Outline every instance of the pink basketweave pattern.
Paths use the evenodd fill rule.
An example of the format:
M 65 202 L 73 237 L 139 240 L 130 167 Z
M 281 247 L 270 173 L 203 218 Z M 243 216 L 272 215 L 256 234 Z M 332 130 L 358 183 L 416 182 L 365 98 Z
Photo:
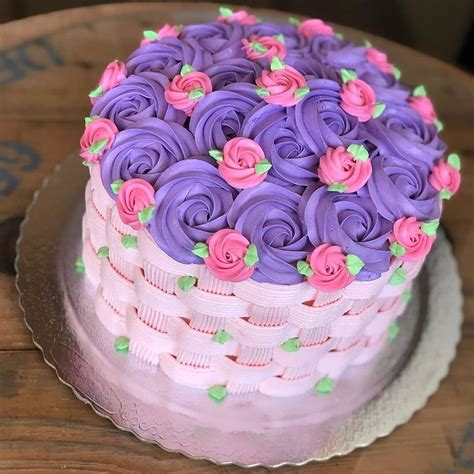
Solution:
M 423 262 L 403 263 L 407 276 L 406 284 L 390 285 L 388 279 L 403 262 L 395 261 L 389 271 L 375 282 L 354 282 L 343 290 L 332 293 L 319 292 L 305 282 L 290 286 L 273 285 L 249 280 L 238 283 L 223 282 L 213 277 L 204 265 L 186 265 L 176 262 L 159 249 L 146 230 L 135 231 L 121 222 L 112 199 L 106 194 L 101 182 L 98 167 L 94 167 L 86 192 L 86 211 L 83 221 L 83 258 L 88 276 L 96 288 L 96 309 L 98 317 L 113 335 L 130 337 L 130 351 L 142 360 L 152 364 L 159 364 L 162 370 L 177 383 L 204 389 L 217 384 L 226 385 L 229 392 L 237 394 L 257 391 L 274 396 L 290 396 L 309 390 L 322 377 L 337 379 L 349 365 L 365 363 L 374 357 L 386 339 L 388 326 L 404 311 L 405 305 L 402 296 L 418 273 Z M 178 288 L 177 279 L 185 274 L 197 277 L 197 285 L 185 292 Z M 300 346 L 295 352 L 287 352 L 280 346 L 291 338 L 298 338 Z M 138 248 L 125 248 L 121 242 L 124 235 L 137 236 Z M 224 330 L 232 337 L 224 343 L 214 342 L 213 337 L 219 330 Z M 109 257 L 100 259 L 96 254 L 101 246 L 108 246 Z

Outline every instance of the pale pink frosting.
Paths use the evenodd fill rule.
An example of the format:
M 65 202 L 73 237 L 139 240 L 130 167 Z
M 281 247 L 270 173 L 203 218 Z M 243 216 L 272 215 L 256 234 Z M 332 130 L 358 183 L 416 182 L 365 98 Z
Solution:
M 83 134 L 80 140 L 80 145 L 81 149 L 80 156 L 87 162 L 92 164 L 98 162 L 104 151 L 110 148 L 115 138 L 115 134 L 119 131 L 118 130 L 114 123 L 108 119 L 104 118 L 96 118 L 87 125 Z M 107 141 L 104 147 L 96 153 L 91 152 L 89 148 L 96 143 L 105 139 Z
M 437 116 L 433 104 L 429 98 L 425 96 L 413 96 L 408 99 L 408 101 L 411 107 L 419 113 L 422 118 L 424 122 L 430 124 L 437 120 Z
M 259 37 L 253 34 L 249 39 L 245 38 L 242 41 L 243 47 L 246 53 L 247 58 L 251 60 L 261 59 L 266 57 L 270 59 L 275 56 L 283 60 L 286 55 L 287 51 L 285 45 L 281 42 L 275 38 L 269 36 L 265 36 Z M 268 51 L 262 52 L 256 51 L 251 47 L 251 43 L 258 43 L 265 47 Z
M 307 87 L 306 81 L 302 74 L 290 66 L 286 65 L 284 69 L 279 69 L 272 71 L 264 70 L 261 77 L 257 78 L 256 81 L 257 86 L 266 90 L 270 94 L 262 99 L 268 103 L 285 106 L 294 106 L 300 99 L 295 97 L 296 90 L 300 88 Z
M 120 188 L 116 202 L 118 212 L 121 219 L 124 223 L 137 230 L 144 226 L 139 220 L 138 214 L 146 208 L 155 204 L 154 196 L 155 194 L 154 188 L 145 180 L 136 178 L 126 181 Z
M 303 36 L 308 38 L 317 35 L 333 35 L 333 28 L 330 26 L 325 24 L 322 20 L 318 19 L 309 19 L 302 22 L 298 25 L 298 32 Z
M 312 269 L 314 274 L 308 278 L 309 283 L 317 289 L 327 292 L 332 292 L 344 288 L 355 280 L 355 276 L 350 273 L 346 264 L 346 258 L 339 246 L 333 245 L 327 243 L 320 245 L 313 251 L 308 260 Z
M 393 65 L 388 62 L 388 59 L 386 54 L 375 48 L 371 47 L 367 48 L 365 56 L 368 62 L 372 64 L 378 68 L 378 69 L 384 73 L 392 73 L 393 69 Z
M 461 175 L 459 171 L 446 162 L 441 160 L 437 165 L 433 167 L 431 175 L 429 177 L 429 182 L 436 190 L 440 191 L 443 189 L 447 190 L 452 194 L 456 193 L 460 186 L 461 179 Z
M 376 96 L 374 91 L 370 85 L 359 79 L 353 79 L 342 86 L 341 97 L 342 101 L 341 106 L 348 114 L 358 117 L 361 122 L 366 122 L 371 118 L 376 106 Z
M 245 264 L 244 259 L 250 243 L 244 236 L 235 230 L 227 229 L 221 229 L 210 237 L 207 242 L 209 251 L 209 257 L 205 258 L 204 261 L 211 274 L 220 280 L 238 282 L 250 278 L 254 271 L 254 267 L 249 267 Z
M 248 138 L 240 137 L 235 137 L 226 143 L 223 150 L 223 160 L 219 162 L 219 173 L 230 185 L 236 188 L 243 189 L 254 186 L 262 182 L 268 173 L 256 174 L 255 165 L 265 158 L 262 148 L 254 141 Z
M 166 101 L 178 110 L 183 110 L 187 115 L 191 115 L 194 108 L 199 100 L 200 99 L 189 99 L 189 93 L 193 90 L 198 89 L 202 89 L 205 95 L 212 92 L 212 84 L 210 78 L 205 73 L 197 71 L 187 73 L 183 77 L 179 74 L 175 76 L 169 84 L 167 84 L 164 95 Z
M 405 248 L 406 251 L 404 255 L 400 257 L 403 261 L 416 261 L 426 257 L 430 251 L 437 235 L 429 236 L 421 230 L 423 222 L 417 221 L 415 217 L 402 217 L 395 222 L 393 230 L 393 233 L 390 238 L 390 242 L 396 242 Z
M 244 10 L 240 10 L 235 12 L 228 16 L 222 16 L 222 15 L 218 17 L 218 21 L 225 23 L 229 23 L 236 22 L 242 25 L 253 25 L 257 23 L 257 19 L 255 15 L 251 14 Z
M 354 156 L 342 146 L 339 146 L 335 149 L 329 147 L 324 155 L 320 158 L 318 171 L 318 175 L 321 181 L 328 185 L 335 183 L 345 184 L 348 188 L 343 192 L 353 192 L 365 185 L 372 173 L 372 168 L 370 160 L 354 160 Z
M 177 37 L 181 34 L 181 30 L 176 26 L 175 25 L 165 24 L 163 27 L 156 31 L 158 38 L 156 39 L 161 39 L 165 37 Z M 147 38 L 143 38 L 140 43 L 140 47 L 151 43 L 155 41 L 154 40 Z
M 103 73 L 100 79 L 99 84 L 101 86 L 104 93 L 120 84 L 121 81 L 126 77 L 127 73 L 126 67 L 124 63 L 118 60 L 112 62 L 108 64 Z

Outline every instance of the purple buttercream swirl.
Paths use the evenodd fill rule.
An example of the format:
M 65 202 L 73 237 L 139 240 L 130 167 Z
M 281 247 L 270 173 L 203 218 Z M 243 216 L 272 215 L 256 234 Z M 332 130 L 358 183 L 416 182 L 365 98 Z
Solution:
M 164 90 L 169 81 L 163 74 L 152 72 L 144 72 L 139 74 L 130 76 L 121 81 L 121 84 L 110 90 L 94 104 L 91 114 L 112 120 L 119 130 L 123 130 L 146 118 L 153 117 L 159 118 L 182 125 L 186 119 L 186 115 L 182 112 L 175 109 L 166 102 L 164 98 Z
M 241 82 L 250 83 L 255 83 L 256 78 L 260 76 L 262 69 L 262 67 L 257 63 L 244 58 L 231 58 L 208 66 L 203 72 L 211 78 L 214 91 L 224 88 L 224 87 L 232 84 Z
M 150 233 L 160 248 L 176 261 L 187 264 L 195 263 L 200 264 L 204 263 L 201 258 L 192 253 L 192 249 L 197 242 L 205 242 L 209 236 L 221 229 L 228 227 L 227 220 L 227 215 L 237 194 L 236 190 L 226 183 L 220 176 L 215 166 L 203 159 L 189 159 L 173 165 L 166 170 L 160 177 L 157 184 L 158 190 L 155 197 L 157 207 L 149 226 Z
M 383 218 L 377 211 L 377 207 L 369 197 L 362 197 L 355 194 L 348 194 L 328 191 L 326 186 L 318 185 L 307 189 L 303 195 L 300 210 L 300 216 L 304 219 L 308 232 L 309 239 L 315 247 L 324 243 L 330 243 L 340 246 L 345 254 L 354 254 L 361 258 L 365 265 L 357 276 L 357 280 L 373 280 L 379 278 L 381 274 L 389 269 L 391 254 L 389 247 L 389 236 L 392 231 L 392 222 Z
M 112 182 L 119 179 L 125 181 L 134 178 L 140 178 L 150 183 L 153 187 L 157 188 L 157 181 L 161 174 L 176 162 L 183 160 L 198 153 L 191 133 L 183 127 L 174 123 L 169 123 L 157 118 L 142 119 L 140 124 L 118 133 L 111 148 L 107 150 L 101 160 L 101 175 L 104 186 L 111 197 L 116 197 L 111 188 Z
M 257 247 L 259 259 L 252 277 L 255 281 L 279 284 L 294 284 L 299 282 L 303 279 L 296 269 L 296 262 L 307 257 L 311 249 L 306 233 L 305 227 L 298 215 L 298 209 L 301 199 L 299 195 L 272 183 L 262 183 L 258 186 L 247 189 L 240 193 L 234 202 L 227 218 L 230 226 L 240 232 L 252 243 Z
M 370 85 L 373 89 L 379 103 L 399 105 L 405 104 L 410 94 L 410 90 L 398 82 L 393 74 L 389 73 L 384 73 L 374 66 L 369 63 L 367 63 L 363 71 L 358 72 L 358 77 Z
M 310 39 L 306 49 L 311 57 L 324 64 L 338 70 L 342 68 L 356 70 L 366 63 L 365 54 L 366 48 L 362 46 L 357 46 L 353 43 L 349 41 L 341 40 L 334 36 L 328 35 L 316 35 Z

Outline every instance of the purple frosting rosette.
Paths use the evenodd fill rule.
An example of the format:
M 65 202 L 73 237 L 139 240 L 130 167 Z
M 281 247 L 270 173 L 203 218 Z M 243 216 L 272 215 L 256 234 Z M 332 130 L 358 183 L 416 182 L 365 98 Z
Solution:
M 164 90 L 169 81 L 163 74 L 152 72 L 144 72 L 139 74 L 130 76 L 121 81 L 119 85 L 110 90 L 94 104 L 91 114 L 112 120 L 119 130 L 123 130 L 148 117 L 157 117 L 171 122 L 175 122 L 181 125 L 186 121 L 186 115 L 182 112 L 177 110 L 167 103 L 164 97 Z
M 389 269 L 391 254 L 389 247 L 389 237 L 392 231 L 392 222 L 384 218 L 380 215 L 374 202 L 368 197 L 362 197 L 352 193 L 341 193 L 328 191 L 327 186 L 317 185 L 307 189 L 303 195 L 300 207 L 300 215 L 306 224 L 309 239 L 315 247 L 324 243 L 330 243 L 340 246 L 344 254 L 355 254 L 363 260 L 364 266 L 356 278 L 367 281 L 379 278 L 381 274 Z
M 231 58 L 208 66 L 203 72 L 210 77 L 214 91 L 221 89 L 229 85 L 240 82 L 255 83 L 256 78 L 261 75 L 262 67 L 257 63 L 244 58 Z
M 203 159 L 189 159 L 170 166 L 159 178 L 157 184 L 158 190 L 155 195 L 155 199 L 157 207 L 152 219 L 149 224 L 149 231 L 159 247 L 172 258 L 179 262 L 187 264 L 202 264 L 204 260 L 191 252 L 196 242 L 205 242 L 209 236 L 221 229 L 228 227 L 227 220 L 228 213 L 237 194 L 236 190 L 226 183 L 220 176 L 215 166 Z
M 240 193 L 234 202 L 227 218 L 230 226 L 240 232 L 252 243 L 257 247 L 259 259 L 252 277 L 256 281 L 277 284 L 294 284 L 299 282 L 303 279 L 296 269 L 296 262 L 307 257 L 310 251 L 310 244 L 306 234 L 305 226 L 298 216 L 298 209 L 301 199 L 299 195 L 272 183 L 261 183 L 260 185 L 247 189 Z
M 143 119 L 139 124 L 118 133 L 111 148 L 103 156 L 101 162 L 101 175 L 104 186 L 112 198 L 116 197 L 111 188 L 112 182 L 116 180 L 126 181 L 133 178 L 140 178 L 148 182 L 156 189 L 158 179 L 162 173 L 175 163 L 198 153 L 191 133 L 182 126 L 156 118 Z

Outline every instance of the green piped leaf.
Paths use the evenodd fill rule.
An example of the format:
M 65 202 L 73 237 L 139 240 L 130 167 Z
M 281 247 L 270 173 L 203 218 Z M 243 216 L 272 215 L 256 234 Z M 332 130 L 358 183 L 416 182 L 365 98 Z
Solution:
M 255 41 L 251 41 L 253 42 L 250 42 L 250 46 L 253 51 L 261 53 L 266 53 L 268 50 L 268 48 L 266 47 L 261 43 Z
M 276 56 L 273 56 L 271 62 L 271 67 L 270 65 L 271 71 L 281 70 L 285 69 L 285 64 L 281 59 Z
M 397 257 L 401 257 L 402 256 L 406 253 L 406 249 L 403 246 L 396 242 L 392 242 L 389 248 L 393 256 Z
M 309 87 L 300 87 L 302 88 L 297 88 L 295 92 L 295 98 L 298 99 L 299 99 L 307 95 L 310 91 Z
M 390 278 L 388 283 L 392 285 L 398 285 L 402 284 L 406 282 L 406 271 L 401 267 L 399 267 L 392 275 Z
M 343 69 L 340 70 L 340 73 L 342 81 L 345 83 L 349 82 L 349 81 L 357 79 L 357 75 L 355 71 L 353 70 L 343 68 Z
M 260 96 L 261 97 L 266 97 L 270 96 L 270 95 L 269 91 L 263 88 L 259 88 L 259 87 L 255 89 L 256 94 Z
M 305 276 L 308 277 L 312 276 L 314 273 L 310 265 L 307 261 L 301 260 L 297 262 L 297 270 L 300 274 Z
M 437 119 L 433 122 L 436 127 L 439 133 L 440 132 L 444 130 L 444 126 L 442 122 L 438 119 Z
M 114 344 L 115 352 L 119 355 L 123 355 L 121 356 L 128 354 L 129 350 L 129 338 L 125 336 L 120 336 L 115 339 Z
M 281 344 L 280 347 L 283 351 L 288 352 L 297 352 L 300 348 L 300 344 L 301 346 L 299 339 L 296 337 L 289 339 Z
M 368 47 L 366 48 L 370 48 L 372 47 L 372 43 L 368 40 L 366 38 L 363 42 L 364 46 Z
M 267 159 L 261 159 L 255 166 L 255 172 L 257 175 L 261 175 L 266 173 L 271 169 L 272 165 Z
M 333 389 L 333 383 L 332 379 L 328 377 L 324 377 L 317 382 L 315 386 L 315 389 L 317 393 L 322 395 L 326 395 L 331 393 Z
M 258 252 L 257 248 L 254 244 L 250 244 L 245 255 L 244 259 L 244 263 L 250 268 L 254 266 L 259 260 Z
M 177 281 L 177 284 L 180 289 L 185 292 L 189 290 L 193 287 L 194 287 L 197 281 L 197 280 L 194 276 L 188 275 L 189 276 L 184 276 L 180 277 Z
M 395 322 L 393 322 L 389 325 L 388 330 L 387 337 L 389 341 L 393 342 L 397 337 L 400 331 L 400 326 Z
M 441 189 L 441 190 L 439 193 L 439 197 L 442 199 L 450 200 L 452 196 L 452 194 L 449 190 L 445 189 Z
M 85 126 L 87 127 L 90 123 L 99 118 L 101 117 L 97 115 L 93 115 L 93 116 L 86 117 L 84 118 Z
M 105 139 L 99 140 L 93 143 L 88 149 L 89 152 L 95 154 L 99 153 L 100 152 L 104 149 L 108 142 L 108 140 L 106 137 Z
M 85 272 L 85 268 L 84 263 L 82 257 L 79 257 L 75 262 L 75 271 L 80 274 L 84 274 Z
M 359 144 L 351 144 L 347 149 L 347 151 L 353 155 L 355 161 L 364 161 L 368 160 L 369 156 L 369 154 L 367 150 L 363 145 Z
M 101 246 L 97 251 L 97 256 L 102 259 L 108 258 L 109 256 L 109 247 L 105 246 Z
M 111 187 L 112 191 L 114 194 L 118 194 L 120 190 L 120 189 L 124 183 L 124 181 L 120 179 L 116 180 L 111 183 Z
M 94 89 L 89 92 L 89 96 L 90 98 L 94 98 L 101 97 L 103 94 L 103 90 L 102 86 L 99 85 Z
M 208 389 L 208 394 L 209 398 L 217 404 L 219 404 L 227 397 L 228 393 L 228 391 L 226 387 L 222 385 L 214 385 Z
M 338 40 L 342 40 L 344 39 L 344 35 L 341 33 L 335 33 L 334 35 Z
M 412 95 L 415 97 L 426 96 L 427 94 L 425 87 L 422 85 L 418 85 L 413 91 Z
M 138 213 L 138 219 L 140 224 L 144 224 L 150 221 L 152 217 L 153 212 L 156 207 L 155 205 L 150 205 Z
M 208 151 L 209 155 L 217 161 L 222 161 L 224 157 L 223 152 L 220 150 L 216 149 L 212 149 Z
M 397 81 L 399 81 L 401 78 L 401 74 L 402 76 L 401 70 L 397 67 L 394 66 L 392 70 L 392 73 Z
M 300 25 L 301 21 L 294 17 L 290 17 L 289 16 L 288 21 L 292 26 L 298 27 Z
M 328 190 L 331 191 L 342 193 L 349 187 L 345 184 L 336 182 L 337 183 L 333 183 L 328 186 Z
M 356 255 L 352 254 L 348 254 L 345 259 L 347 268 L 348 268 L 349 273 L 354 276 L 358 274 L 364 266 L 364 263 L 362 259 Z
M 456 153 L 451 153 L 448 157 L 447 161 L 450 166 L 457 170 L 460 170 L 461 168 L 461 161 L 460 156 Z
M 184 64 L 180 71 L 180 75 L 183 76 L 184 76 L 189 73 L 197 71 L 191 65 L 187 64 Z
M 234 14 L 232 9 L 227 7 L 222 6 L 219 8 L 219 12 L 221 16 L 225 17 L 229 17 Z
M 425 222 L 421 225 L 421 229 L 426 235 L 430 236 L 434 236 L 436 234 L 437 230 L 439 227 L 439 220 L 432 220 L 430 221 Z
M 412 298 L 412 294 L 410 290 L 405 290 L 402 294 L 402 300 L 403 302 L 407 302 Z
M 192 250 L 192 253 L 204 259 L 205 258 L 209 257 L 209 250 L 208 245 L 204 242 L 197 242 L 194 246 Z
M 188 94 L 188 98 L 192 100 L 197 100 L 201 98 L 205 95 L 205 93 L 203 88 L 198 88 L 191 90 Z
M 279 35 L 274 35 L 273 38 L 280 42 L 280 43 L 285 44 L 285 39 L 283 34 L 277 34 Z
M 121 239 L 122 245 L 127 249 L 136 249 L 138 248 L 138 244 L 137 237 L 132 235 L 124 235 Z
M 212 339 L 213 342 L 220 344 L 224 344 L 229 341 L 233 339 L 232 338 L 231 334 L 224 330 L 219 330 L 219 331 L 215 333 Z
M 143 36 L 144 38 L 152 41 L 156 41 L 159 37 L 158 33 L 156 31 L 150 30 L 145 30 L 147 31 L 143 31 Z
M 373 118 L 377 118 L 382 114 L 386 107 L 386 105 L 382 103 L 377 103 L 375 107 L 374 111 L 372 115 Z

